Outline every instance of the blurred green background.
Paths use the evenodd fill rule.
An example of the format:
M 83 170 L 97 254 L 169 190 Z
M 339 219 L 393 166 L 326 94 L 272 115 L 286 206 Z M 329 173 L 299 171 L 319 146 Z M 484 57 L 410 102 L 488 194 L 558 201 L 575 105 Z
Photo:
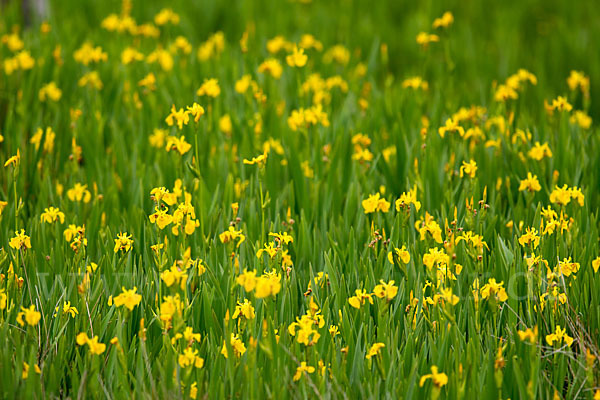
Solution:
M 225 32 L 228 42 L 238 41 L 250 21 L 256 25 L 257 37 L 272 37 L 283 32 L 311 33 L 327 44 L 342 43 L 366 56 L 382 41 L 389 46 L 390 71 L 393 75 L 401 77 L 419 72 L 423 54 L 415 43 L 415 35 L 421 31 L 431 31 L 431 21 L 448 9 L 456 16 L 449 40 L 455 69 L 453 75 L 444 79 L 452 79 L 468 100 L 474 103 L 485 103 L 490 83 L 486 78 L 495 75 L 500 82 L 519 68 L 530 69 L 543 83 L 543 95 L 549 98 L 566 90 L 565 79 L 571 69 L 582 70 L 591 76 L 591 97 L 593 102 L 600 87 L 600 81 L 593 79 L 600 71 L 599 47 L 597 39 L 600 35 L 600 8 L 595 1 L 570 2 L 561 0 L 453 1 L 381 1 L 349 0 L 300 2 L 292 1 L 185 1 L 177 0 L 166 2 L 151 0 L 140 3 L 134 1 L 132 16 L 138 21 L 150 21 L 159 8 L 168 6 L 192 17 L 183 19 L 180 28 L 195 45 L 205 40 L 209 34 L 218 30 Z M 50 0 L 49 21 L 56 30 L 66 33 L 95 29 L 108 12 L 119 12 L 122 3 L 118 0 L 94 1 Z M 7 14 L 0 23 L 21 24 L 20 1 L 8 1 L 9 5 L 2 12 Z M 600 116 L 598 109 L 592 105 L 590 113 L 595 120 Z

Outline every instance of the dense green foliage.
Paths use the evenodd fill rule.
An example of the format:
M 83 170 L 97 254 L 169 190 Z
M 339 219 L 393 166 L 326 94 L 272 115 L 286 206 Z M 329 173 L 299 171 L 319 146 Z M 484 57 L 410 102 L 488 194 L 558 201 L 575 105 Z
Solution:
M 600 165 L 596 99 L 600 89 L 598 47 L 600 10 L 593 2 L 533 1 L 321 1 L 140 2 L 51 0 L 47 16 L 23 15 L 20 1 L 7 1 L 0 12 L 0 398 L 541 398 L 592 398 L 599 395 L 600 286 L 598 232 Z M 427 45 L 414 40 L 422 32 L 434 34 Z

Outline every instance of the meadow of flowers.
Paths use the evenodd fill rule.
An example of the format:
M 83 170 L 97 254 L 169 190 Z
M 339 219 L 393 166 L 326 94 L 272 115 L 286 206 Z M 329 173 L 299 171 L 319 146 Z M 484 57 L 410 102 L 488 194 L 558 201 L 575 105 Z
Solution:
M 600 140 L 598 136 L 600 64 L 598 44 L 600 11 L 592 2 L 536 1 L 476 2 L 259 1 L 197 2 L 51 0 L 45 17 L 24 18 L 21 1 L 2 2 L 0 18 L 0 398 L 395 398 L 452 399 L 563 398 L 600 399 L 600 251 L 599 246 Z

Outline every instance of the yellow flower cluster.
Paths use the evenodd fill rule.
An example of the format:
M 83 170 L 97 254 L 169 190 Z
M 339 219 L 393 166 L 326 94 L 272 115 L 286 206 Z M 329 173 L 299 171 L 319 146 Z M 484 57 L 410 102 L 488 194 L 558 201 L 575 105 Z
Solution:
M 93 338 L 89 338 L 85 332 L 80 332 L 76 338 L 76 342 L 79 346 L 88 345 L 88 348 L 91 354 L 95 355 L 99 355 L 105 352 L 106 346 L 104 343 L 100 343 L 98 336 L 94 336 Z
M 236 279 L 237 283 L 244 288 L 247 293 L 254 292 L 255 298 L 265 298 L 271 296 L 275 296 L 281 291 L 281 275 L 277 274 L 273 271 L 264 273 L 262 276 L 256 277 L 256 270 L 250 271 L 244 270 Z
M 296 131 L 300 129 L 307 129 L 311 126 L 319 124 L 327 128 L 330 125 L 327 113 L 323 111 L 322 106 L 319 104 L 306 109 L 302 108 L 292 111 L 287 121 L 289 127 L 292 131 Z
M 142 296 L 137 293 L 137 287 L 128 290 L 123 287 L 122 292 L 117 296 L 112 299 L 112 295 L 109 299 L 109 305 L 114 304 L 115 307 L 119 307 L 123 306 L 131 311 L 132 311 L 134 307 L 141 303 Z

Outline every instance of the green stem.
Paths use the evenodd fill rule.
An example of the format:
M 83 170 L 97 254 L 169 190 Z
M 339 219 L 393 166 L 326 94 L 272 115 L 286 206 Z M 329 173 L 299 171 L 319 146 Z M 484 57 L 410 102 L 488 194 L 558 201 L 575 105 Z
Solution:
M 264 243 L 265 241 L 265 210 L 263 190 L 262 185 L 262 181 L 258 172 L 257 171 L 257 175 L 259 182 L 260 199 L 261 217 L 261 242 Z

